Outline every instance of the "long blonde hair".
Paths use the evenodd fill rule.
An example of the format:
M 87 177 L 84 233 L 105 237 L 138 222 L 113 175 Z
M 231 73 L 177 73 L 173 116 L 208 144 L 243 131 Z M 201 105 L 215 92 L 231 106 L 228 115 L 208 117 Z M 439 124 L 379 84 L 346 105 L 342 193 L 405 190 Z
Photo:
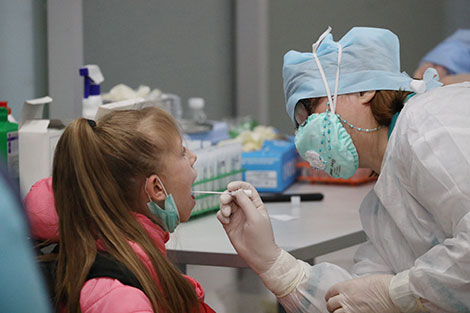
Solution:
M 80 292 L 97 253 L 97 240 L 101 241 L 107 253 L 125 265 L 137 277 L 152 305 L 154 312 L 191 312 L 198 311 L 198 302 L 194 288 L 158 248 L 135 217 L 135 213 L 143 214 L 157 223 L 147 210 L 138 207 L 138 197 L 145 178 L 164 169 L 164 155 L 173 149 L 180 132 L 174 119 L 165 111 L 155 108 L 148 108 L 141 110 L 116 111 L 105 116 L 94 126 L 82 118 L 76 120 L 67 127 L 57 145 L 53 165 L 53 185 L 55 204 L 59 218 L 60 245 L 58 259 L 56 289 L 56 309 L 64 305 L 68 313 L 80 312 Z M 129 241 L 137 243 L 149 257 L 161 285 L 161 290 L 152 277 L 149 271 L 130 245 Z

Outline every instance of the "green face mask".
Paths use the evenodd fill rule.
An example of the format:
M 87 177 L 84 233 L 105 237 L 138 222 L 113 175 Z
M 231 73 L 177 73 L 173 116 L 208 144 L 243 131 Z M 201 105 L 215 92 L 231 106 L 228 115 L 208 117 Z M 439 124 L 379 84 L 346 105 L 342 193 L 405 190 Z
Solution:
M 160 208 L 157 203 L 153 202 L 145 188 L 145 190 L 149 198 L 149 203 L 148 201 L 147 206 L 153 215 L 154 214 L 162 223 L 162 225 L 166 231 L 172 233 L 180 223 L 180 218 L 178 210 L 176 204 L 172 195 L 167 193 L 165 187 L 157 175 L 158 179 L 162 185 L 164 191 L 166 196 L 164 203 L 164 209 Z M 145 186 L 147 186 L 147 182 L 146 180 Z
M 295 144 L 298 151 L 302 158 L 309 162 L 313 168 L 324 170 L 331 176 L 337 178 L 348 178 L 354 175 L 358 167 L 358 154 L 351 138 L 336 115 L 327 109 L 325 113 L 310 115 L 305 123 L 299 127 L 298 131 L 295 137 Z

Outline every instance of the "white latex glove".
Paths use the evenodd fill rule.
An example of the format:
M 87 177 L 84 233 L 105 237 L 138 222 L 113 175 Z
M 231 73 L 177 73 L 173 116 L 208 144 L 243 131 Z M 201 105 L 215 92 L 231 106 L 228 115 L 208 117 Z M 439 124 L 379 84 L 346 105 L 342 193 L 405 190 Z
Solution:
M 329 312 L 342 313 L 366 313 L 370 312 L 391 313 L 400 313 L 399 309 L 394 305 L 389 295 L 389 286 L 393 275 L 378 274 L 361 277 L 339 283 L 330 288 L 326 294 L 325 298 L 327 302 L 327 308 Z
M 237 252 L 254 271 L 258 274 L 262 274 L 269 270 L 281 253 L 281 249 L 275 244 L 271 223 L 265 207 L 256 189 L 250 183 L 239 181 L 229 183 L 227 187 L 228 192 L 236 191 L 233 196 L 227 193 L 222 194 L 220 198 L 220 209 L 217 214 L 217 217 L 222 224 L 232 244 Z M 240 189 L 252 190 L 252 194 L 250 198 Z

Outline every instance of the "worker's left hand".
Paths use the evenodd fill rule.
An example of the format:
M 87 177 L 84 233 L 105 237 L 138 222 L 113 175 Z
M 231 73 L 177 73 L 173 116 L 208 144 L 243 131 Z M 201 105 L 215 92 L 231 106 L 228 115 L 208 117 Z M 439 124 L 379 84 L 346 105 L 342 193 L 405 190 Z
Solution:
M 342 313 L 366 313 L 370 312 L 393 313 L 399 313 L 399 310 L 392 302 L 389 295 L 389 286 L 393 275 L 379 274 L 360 277 L 339 283 L 330 288 L 326 294 L 325 298 L 327 302 L 327 309 L 329 312 Z

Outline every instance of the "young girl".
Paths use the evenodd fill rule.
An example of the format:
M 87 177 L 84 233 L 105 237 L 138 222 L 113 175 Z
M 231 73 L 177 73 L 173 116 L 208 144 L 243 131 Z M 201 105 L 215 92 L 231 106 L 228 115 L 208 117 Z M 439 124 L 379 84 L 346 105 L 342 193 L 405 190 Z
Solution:
M 187 221 L 196 202 L 190 191 L 197 174 L 193 167 L 197 156 L 184 146 L 175 120 L 163 110 L 155 108 L 146 108 L 141 110 L 116 111 L 105 116 L 96 123 L 80 117 L 67 127 L 57 145 L 53 164 L 52 187 L 50 178 L 40 181 L 32 188 L 25 201 L 31 222 L 32 234 L 37 239 L 59 241 L 56 276 L 55 295 L 57 309 L 68 313 L 131 312 L 214 312 L 204 301 L 204 291 L 195 280 L 180 273 L 166 256 L 165 243 L 178 223 Z M 135 276 L 141 288 L 132 287 L 116 279 L 107 277 L 89 278 L 89 273 L 96 258 L 104 256 L 121 264 Z

